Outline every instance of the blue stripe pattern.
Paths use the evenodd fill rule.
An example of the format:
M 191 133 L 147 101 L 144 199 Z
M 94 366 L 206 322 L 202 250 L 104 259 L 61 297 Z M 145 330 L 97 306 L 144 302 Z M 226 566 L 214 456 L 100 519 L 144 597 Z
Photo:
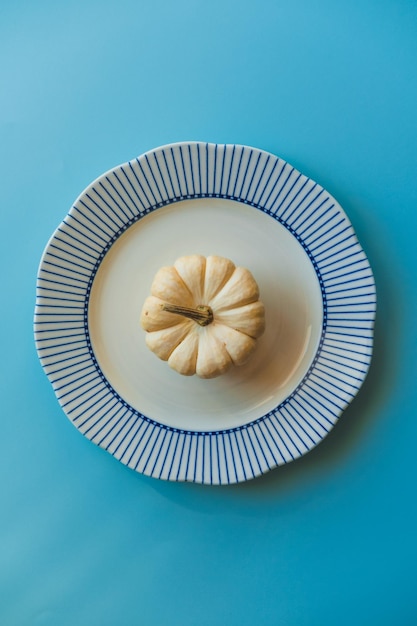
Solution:
M 228 484 L 250 479 L 308 452 L 326 435 L 356 394 L 366 375 L 371 359 L 376 299 L 374 280 L 369 263 L 343 210 L 325 190 L 281 159 L 260 150 L 238 145 L 221 145 L 192 142 L 164 146 L 116 168 L 93 183 L 78 199 L 50 241 L 43 255 L 38 275 L 35 315 L 35 339 L 40 360 L 64 411 L 81 433 L 132 469 L 160 479 L 215 484 Z M 131 225 L 158 208 L 183 200 L 204 197 L 224 198 L 247 204 L 269 215 L 287 228 L 307 253 L 318 277 L 323 299 L 323 327 L 319 347 L 309 371 L 294 392 L 272 411 L 248 424 L 227 430 L 210 432 L 193 432 L 160 425 L 130 406 L 116 393 L 99 368 L 91 344 L 88 326 L 88 306 L 93 281 L 102 260 L 112 245 Z

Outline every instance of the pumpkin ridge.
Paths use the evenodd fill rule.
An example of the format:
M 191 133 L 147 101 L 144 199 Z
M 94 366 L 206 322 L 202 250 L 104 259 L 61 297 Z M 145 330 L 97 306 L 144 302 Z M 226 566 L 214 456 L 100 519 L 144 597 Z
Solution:
M 170 298 L 167 294 L 171 289 L 171 296 L 172 294 L 172 289 L 173 285 L 179 289 L 185 292 L 184 296 L 188 297 L 190 302 L 194 303 L 194 295 L 190 290 L 174 266 L 170 267 L 162 267 L 157 273 L 151 286 L 151 295 L 152 295 L 168 303 Z M 159 277 L 163 277 L 167 282 L 166 286 L 161 290 L 159 286 Z M 175 302 L 170 302 L 171 304 L 175 304 Z
M 185 319 L 175 314 L 161 316 L 165 302 L 163 300 L 156 296 L 151 295 L 146 299 L 142 309 L 140 321 L 143 329 L 148 332 L 152 332 L 177 325 L 179 323 Z
M 172 326 L 159 330 L 147 333 L 146 338 L 146 343 L 153 352 L 163 360 L 167 361 L 173 352 L 194 329 L 193 321 L 184 319 L 184 320 Z
M 200 330 L 196 366 L 196 374 L 202 378 L 213 378 L 217 376 L 221 373 L 225 373 L 233 364 L 231 357 L 226 348 L 225 342 L 212 331 L 212 326 L 208 326 Z
M 214 318 L 217 322 L 224 324 L 240 332 L 245 335 L 256 339 L 263 334 L 265 326 L 265 311 L 264 306 L 258 299 L 257 301 L 249 303 L 240 307 L 232 308 L 223 307 L 215 311 Z
M 194 304 L 200 304 L 196 301 L 204 297 L 204 281 L 206 266 L 206 259 L 203 255 L 192 254 L 194 255 L 184 256 L 177 259 L 173 266 L 190 293 L 193 299 Z M 192 269 L 190 272 L 190 266 Z
M 230 276 L 225 276 L 222 282 L 218 287 L 215 293 L 211 294 L 210 301 L 216 297 L 222 290 L 233 275 L 234 271 L 235 272 L 235 268 Z
M 194 295 L 192 291 L 191 291 L 189 287 L 183 279 L 174 265 L 173 267 L 178 277 L 178 279 L 182 284 L 188 292 L 193 301 L 194 301 Z
M 238 266 L 227 281 L 222 288 L 210 302 L 213 310 L 219 310 L 236 308 L 255 301 L 259 299 L 259 288 L 252 274 L 245 268 Z
M 213 329 L 213 333 L 218 342 L 222 343 L 233 364 L 236 365 L 241 365 L 246 362 L 256 347 L 256 339 L 223 323 L 218 323 Z M 244 345 L 242 344 L 242 340 L 244 340 Z
M 193 376 L 196 372 L 196 366 L 199 342 L 199 336 L 194 327 L 185 336 L 174 349 L 167 360 L 170 367 L 182 374 L 188 376 Z
M 206 260 L 203 285 L 203 294 L 206 301 L 205 304 L 209 305 L 212 299 L 216 297 L 233 275 L 236 269 L 236 267 L 232 261 L 221 257 L 209 256 Z M 221 281 L 216 286 L 214 291 L 210 288 L 212 283 L 216 278 L 216 273 L 218 275 L 221 269 Z M 223 267 L 219 268 L 219 260 L 222 266 Z
M 221 306 L 212 305 L 213 313 L 221 313 L 228 310 L 241 308 L 248 305 L 258 301 L 258 296 L 248 296 L 248 297 L 239 301 L 235 304 L 230 305 L 224 304 Z

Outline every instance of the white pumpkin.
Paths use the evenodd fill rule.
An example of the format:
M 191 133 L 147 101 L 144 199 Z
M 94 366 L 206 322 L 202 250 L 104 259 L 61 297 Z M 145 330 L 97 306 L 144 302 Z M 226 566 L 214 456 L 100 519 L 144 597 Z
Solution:
M 259 299 L 258 285 L 249 270 L 236 266 L 228 259 L 217 256 L 190 255 L 179 258 L 172 267 L 163 267 L 157 272 L 151 287 L 151 295 L 145 301 L 141 316 L 141 324 L 146 333 L 146 344 L 159 358 L 167 362 L 176 371 L 187 376 L 196 374 L 202 378 L 213 378 L 226 372 L 231 366 L 244 364 L 255 350 L 257 338 L 264 332 L 265 324 L 264 306 Z

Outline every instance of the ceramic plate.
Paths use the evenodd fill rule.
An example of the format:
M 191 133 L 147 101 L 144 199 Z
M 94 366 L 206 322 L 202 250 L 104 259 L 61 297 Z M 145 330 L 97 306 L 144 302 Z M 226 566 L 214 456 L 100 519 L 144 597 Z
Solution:
M 369 263 L 342 208 L 323 188 L 281 159 L 264 151 L 244 146 L 186 142 L 161 147 L 113 169 L 92 183 L 79 197 L 47 245 L 39 267 L 35 316 L 35 338 L 39 357 L 63 410 L 80 432 L 134 470 L 160 479 L 218 484 L 245 481 L 307 453 L 327 434 L 363 383 L 371 358 L 376 300 L 374 282 Z M 179 256 L 196 253 L 222 255 L 249 269 L 257 280 L 266 311 L 266 331 L 249 363 L 213 380 L 179 376 L 147 349 L 138 318 L 156 272 L 162 265 L 172 265 Z

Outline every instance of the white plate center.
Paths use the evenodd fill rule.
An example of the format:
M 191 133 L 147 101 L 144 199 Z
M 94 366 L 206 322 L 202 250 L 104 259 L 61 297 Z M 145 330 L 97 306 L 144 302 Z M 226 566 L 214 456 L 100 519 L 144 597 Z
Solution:
M 296 239 L 283 225 L 261 211 L 234 201 L 210 198 L 178 202 L 156 210 L 133 225 L 113 244 L 100 266 L 94 279 L 89 305 L 89 328 L 93 350 L 104 375 L 115 390 L 126 402 L 143 414 L 160 423 L 185 430 L 212 431 L 231 428 L 251 422 L 274 408 L 292 393 L 306 374 L 316 353 L 322 329 L 323 307 L 318 279 L 309 257 Z M 215 379 L 209 380 L 181 376 L 153 354 L 145 345 L 145 334 L 139 322 L 143 302 L 149 294 L 153 277 L 161 266 L 173 264 L 178 257 L 194 253 L 206 256 L 213 254 L 230 258 L 234 263 L 249 268 L 258 283 L 266 311 L 266 332 L 259 340 L 256 352 L 247 364 Z

